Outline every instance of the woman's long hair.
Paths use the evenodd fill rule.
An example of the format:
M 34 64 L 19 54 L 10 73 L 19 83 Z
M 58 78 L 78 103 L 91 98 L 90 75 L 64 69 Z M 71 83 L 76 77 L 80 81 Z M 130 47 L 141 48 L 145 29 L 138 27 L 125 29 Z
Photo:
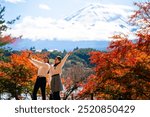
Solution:
M 62 59 L 61 56 L 59 56 L 55 57 L 59 60 L 59 63 L 54 64 L 54 68 L 55 67 L 59 64 L 60 64 Z

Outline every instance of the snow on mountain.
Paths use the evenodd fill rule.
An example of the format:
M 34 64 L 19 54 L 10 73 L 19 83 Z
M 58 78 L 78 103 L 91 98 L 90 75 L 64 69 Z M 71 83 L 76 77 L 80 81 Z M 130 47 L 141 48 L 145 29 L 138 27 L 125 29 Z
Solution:
M 65 18 L 65 20 L 72 23 L 72 25 L 75 25 L 79 23 L 83 25 L 87 28 L 90 29 L 95 29 L 103 31 L 109 33 L 115 31 L 129 31 L 130 29 L 130 27 L 128 22 L 129 18 L 128 20 L 129 15 L 132 13 L 132 8 L 130 7 L 118 5 L 119 6 L 113 5 L 95 4 L 90 4 L 90 5 L 83 8 L 76 12 L 72 15 L 68 17 Z

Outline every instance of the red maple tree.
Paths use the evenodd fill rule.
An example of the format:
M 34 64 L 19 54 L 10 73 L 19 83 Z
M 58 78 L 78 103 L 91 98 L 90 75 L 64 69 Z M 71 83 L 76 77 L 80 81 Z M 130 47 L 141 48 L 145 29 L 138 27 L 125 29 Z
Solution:
M 88 82 L 83 84 L 83 90 L 80 92 L 79 97 L 83 99 L 85 98 L 96 99 L 150 99 L 150 87 L 149 89 L 150 83 L 150 14 L 150 3 L 148 2 L 145 2 L 141 3 L 135 3 L 135 4 L 138 8 L 131 17 L 130 19 L 130 23 L 135 26 L 137 27 L 137 31 L 135 32 L 136 38 L 135 40 L 130 40 L 128 39 L 128 35 L 123 34 L 115 35 L 111 38 L 115 38 L 114 39 L 110 44 L 107 52 L 92 52 L 90 53 L 91 57 L 91 63 L 95 64 L 94 71 L 95 69 L 96 74 L 91 75 L 87 80 L 87 81 Z

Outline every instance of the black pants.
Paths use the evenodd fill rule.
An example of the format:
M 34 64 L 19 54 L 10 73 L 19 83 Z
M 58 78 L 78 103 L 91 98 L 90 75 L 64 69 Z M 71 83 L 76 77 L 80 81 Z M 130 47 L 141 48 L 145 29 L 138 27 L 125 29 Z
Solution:
M 53 92 L 50 96 L 50 100 L 60 100 L 60 91 L 56 91 L 58 92 Z
M 32 100 L 37 100 L 37 93 L 39 88 L 41 88 L 42 98 L 42 100 L 46 100 L 45 92 L 46 84 L 46 77 L 37 77 L 34 87 L 32 96 Z

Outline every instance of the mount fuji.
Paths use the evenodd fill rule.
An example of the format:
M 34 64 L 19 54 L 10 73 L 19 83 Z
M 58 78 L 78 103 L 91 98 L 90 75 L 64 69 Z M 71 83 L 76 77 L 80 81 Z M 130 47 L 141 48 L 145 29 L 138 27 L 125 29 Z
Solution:
M 29 49 L 29 48 L 34 46 L 37 50 L 44 48 L 52 50 L 53 49 L 70 50 L 76 48 L 74 47 L 85 48 L 89 48 L 89 47 L 98 49 L 102 49 L 101 47 L 105 48 L 105 50 L 108 45 L 110 40 L 109 36 L 110 38 L 115 32 L 129 33 L 135 30 L 136 30 L 136 28 L 131 26 L 128 22 L 128 18 L 132 12 L 133 10 L 131 7 L 127 6 L 117 5 L 91 4 L 79 10 L 71 15 L 66 17 L 63 19 L 58 21 L 56 20 L 48 21 L 50 20 L 43 18 L 44 19 L 39 19 L 43 21 L 41 25 L 38 18 L 36 21 L 36 18 L 28 20 L 25 22 L 26 20 L 21 24 L 19 24 L 15 31 L 17 30 L 21 32 L 23 32 L 24 39 L 19 40 L 18 44 L 13 45 L 13 44 L 8 46 L 18 50 L 25 49 Z M 38 38 L 37 40 L 31 38 L 35 37 Z M 24 24 L 26 24 L 26 27 L 23 25 Z M 28 23 L 30 24 L 28 28 Z M 98 45 L 98 41 L 99 43 L 101 45 Z M 18 27 L 22 27 L 23 28 L 18 28 Z
M 72 25 L 77 25 L 75 24 L 79 23 L 83 25 L 88 29 L 99 28 L 101 30 L 105 30 L 107 28 L 113 28 L 112 32 L 115 31 L 130 31 L 131 27 L 128 22 L 130 14 L 132 14 L 132 8 L 130 7 L 118 5 L 118 6 L 111 5 L 97 4 L 91 4 L 81 9 L 70 16 L 65 18 L 65 20 L 72 23 Z M 108 34 L 108 31 L 107 32 Z

